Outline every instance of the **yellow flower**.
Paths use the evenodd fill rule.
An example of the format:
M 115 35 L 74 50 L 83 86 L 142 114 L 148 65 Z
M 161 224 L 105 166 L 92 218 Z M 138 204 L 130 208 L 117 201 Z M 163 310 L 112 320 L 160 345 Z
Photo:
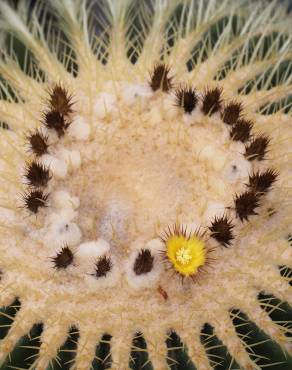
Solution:
M 187 237 L 183 235 L 172 235 L 166 242 L 166 246 L 167 250 L 166 253 L 168 258 L 173 265 L 175 270 L 184 276 L 189 276 L 193 275 L 197 273 L 199 268 L 205 264 L 207 251 L 206 250 L 204 241 L 195 236 Z

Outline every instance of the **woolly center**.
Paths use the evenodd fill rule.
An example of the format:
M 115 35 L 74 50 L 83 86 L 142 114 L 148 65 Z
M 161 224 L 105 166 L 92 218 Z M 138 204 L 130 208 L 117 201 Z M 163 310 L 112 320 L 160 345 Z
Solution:
M 83 167 L 77 176 L 72 176 L 71 181 L 72 193 L 80 198 L 79 223 L 86 237 L 93 237 L 97 233 L 107 240 L 121 244 L 126 244 L 142 235 L 150 235 L 155 232 L 155 228 L 161 224 L 173 223 L 183 215 L 191 213 L 190 205 L 197 197 L 194 186 L 195 182 L 190 169 L 194 160 L 186 150 L 183 155 L 178 149 L 172 158 L 166 153 L 157 152 L 153 147 L 148 147 L 141 141 L 138 146 L 124 146 L 117 149 L 113 146 L 108 147 L 107 152 L 100 157 L 97 163 L 91 163 Z M 94 221 L 91 228 L 87 228 L 89 218 Z

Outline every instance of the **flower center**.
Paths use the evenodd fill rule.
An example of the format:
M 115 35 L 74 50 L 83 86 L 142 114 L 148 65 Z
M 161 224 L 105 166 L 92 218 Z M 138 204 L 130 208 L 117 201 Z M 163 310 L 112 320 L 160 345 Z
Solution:
M 192 258 L 191 254 L 191 250 L 187 247 L 181 247 L 176 253 L 176 257 L 179 262 L 183 265 L 187 265 L 190 261 Z

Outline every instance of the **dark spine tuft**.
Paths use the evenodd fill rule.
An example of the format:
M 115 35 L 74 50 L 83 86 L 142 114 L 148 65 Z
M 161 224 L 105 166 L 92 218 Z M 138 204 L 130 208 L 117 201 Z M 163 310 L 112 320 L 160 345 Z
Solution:
M 43 187 L 47 185 L 51 177 L 49 169 L 43 165 L 35 161 L 27 165 L 25 176 L 27 180 L 29 185 L 37 187 Z
M 244 143 L 250 138 L 250 136 L 253 125 L 252 121 L 241 119 L 237 121 L 232 127 L 230 134 L 231 139 L 235 141 L 240 141 Z
M 95 273 L 92 275 L 96 277 L 96 278 L 105 277 L 107 274 L 112 268 L 112 263 L 110 257 L 104 256 L 102 258 L 101 256 L 95 264 Z
M 257 172 L 249 176 L 249 182 L 248 186 L 257 193 L 264 193 L 268 191 L 274 183 L 278 177 L 278 173 L 274 170 L 273 169 L 269 169 L 262 173 Z
M 145 274 L 151 271 L 153 267 L 153 264 L 154 258 L 151 254 L 150 250 L 146 249 L 142 249 L 139 253 L 135 261 L 133 269 L 137 276 L 138 275 Z
M 213 89 L 209 89 L 204 93 L 203 97 L 202 106 L 202 110 L 205 115 L 211 115 L 216 112 L 220 111 L 222 103 L 222 97 L 221 99 L 222 89 L 218 87 L 217 87 Z
M 225 106 L 221 115 L 223 122 L 227 123 L 225 124 L 231 125 L 235 124 L 240 117 L 242 112 L 242 104 L 237 102 L 232 102 Z
M 67 115 L 72 112 L 72 104 L 73 106 L 72 100 L 72 96 L 68 93 L 66 89 L 59 85 L 55 85 L 50 93 L 49 103 L 52 110 L 53 111 L 57 112 L 61 115 Z
M 264 159 L 266 155 L 268 150 L 267 149 L 270 142 L 269 136 L 261 135 L 251 141 L 245 148 L 245 157 L 249 160 L 251 161 L 255 159 L 259 160 L 263 160 Z
M 211 237 L 215 239 L 221 244 L 225 247 L 226 247 L 230 246 L 232 241 L 234 238 L 232 230 L 234 227 L 231 220 L 228 219 L 226 215 L 219 217 L 216 216 L 211 225 L 209 228 Z
M 23 196 L 23 199 L 25 207 L 31 212 L 36 214 L 41 207 L 46 207 L 47 197 L 48 199 L 48 194 L 44 194 L 43 191 L 39 190 L 31 190 Z
M 38 130 L 33 133 L 32 133 L 27 137 L 28 139 L 31 152 L 33 152 L 36 156 L 40 156 L 48 152 L 48 137 L 44 135 L 39 131 Z
M 234 200 L 235 204 L 235 210 L 237 215 L 240 219 L 241 221 L 246 220 L 248 220 L 249 216 L 256 215 L 255 209 L 260 206 L 259 201 L 259 195 L 253 191 L 249 190 L 239 195 L 236 195 Z
M 70 124 L 66 122 L 64 116 L 57 111 L 49 111 L 45 113 L 44 114 L 44 124 L 48 129 L 52 129 L 56 131 L 59 137 L 63 136 L 65 132 L 65 131 L 69 126 Z
M 166 65 L 162 63 L 155 65 L 153 70 L 150 76 L 151 80 L 150 81 L 150 85 L 153 91 L 156 91 L 160 89 L 165 92 L 169 91 L 172 87 L 172 77 L 169 77 L 170 68 Z
M 176 102 L 177 106 L 184 108 L 184 112 L 190 114 L 195 108 L 198 101 L 198 99 L 195 88 L 190 87 L 181 87 L 177 89 L 175 93 L 176 97 Z
M 54 264 L 54 266 L 57 270 L 64 269 L 65 269 L 73 262 L 74 256 L 72 252 L 68 246 L 64 246 L 61 251 L 57 253 L 58 254 L 54 257 L 52 257 L 52 260 Z

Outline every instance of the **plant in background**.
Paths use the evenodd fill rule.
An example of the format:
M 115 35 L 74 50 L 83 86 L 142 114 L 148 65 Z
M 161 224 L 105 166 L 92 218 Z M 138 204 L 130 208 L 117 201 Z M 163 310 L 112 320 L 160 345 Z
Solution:
M 1 306 L 0 355 L 1 369 L 156 369 L 291 369 L 291 283 L 292 251 L 289 230 L 291 219 L 291 103 L 292 57 L 291 16 L 278 2 L 194 0 L 177 1 L 87 0 L 0 2 L 2 42 L 0 69 L 1 168 L 0 233 Z

